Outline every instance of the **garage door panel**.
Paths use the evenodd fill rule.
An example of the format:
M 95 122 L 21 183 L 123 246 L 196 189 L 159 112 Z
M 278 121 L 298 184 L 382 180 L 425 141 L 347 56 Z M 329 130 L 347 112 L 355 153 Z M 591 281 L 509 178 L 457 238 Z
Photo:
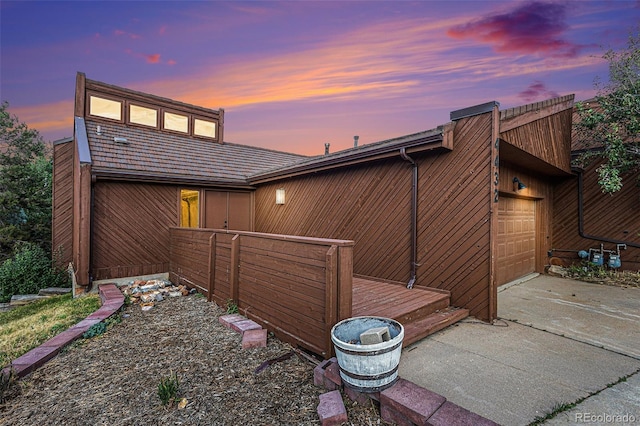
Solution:
M 497 250 L 496 269 L 498 284 L 502 284 L 535 271 L 535 201 L 505 197 L 501 197 L 498 206 L 498 228 L 496 246 Z

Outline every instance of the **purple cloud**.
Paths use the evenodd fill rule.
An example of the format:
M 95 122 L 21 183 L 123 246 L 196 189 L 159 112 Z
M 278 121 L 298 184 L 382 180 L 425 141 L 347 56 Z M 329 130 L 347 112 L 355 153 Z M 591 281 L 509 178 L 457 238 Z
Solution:
M 451 28 L 446 33 L 451 37 L 460 39 L 465 38 L 475 39 L 493 46 L 494 51 L 501 53 L 508 53 L 512 52 L 557 57 L 571 58 L 577 55 L 582 46 L 570 42 L 562 38 L 563 33 L 568 27 L 565 20 L 566 16 L 564 4 L 536 2 L 522 4 L 518 7 L 507 13 L 492 15 Z
M 526 102 L 533 102 L 546 99 L 558 97 L 560 95 L 556 92 L 548 89 L 543 82 L 536 80 L 530 84 L 528 88 L 522 91 L 517 96 L 522 99 Z

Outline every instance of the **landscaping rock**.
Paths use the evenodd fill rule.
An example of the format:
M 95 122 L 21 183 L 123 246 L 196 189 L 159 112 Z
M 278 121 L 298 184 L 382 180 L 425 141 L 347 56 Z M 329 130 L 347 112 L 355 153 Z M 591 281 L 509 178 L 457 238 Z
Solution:
M 565 278 L 568 274 L 568 271 L 564 267 L 556 265 L 551 265 L 548 270 L 548 274 L 552 276 L 561 277 Z
M 43 296 L 47 296 L 62 295 L 66 294 L 71 293 L 71 288 L 54 287 L 50 287 L 48 288 L 40 289 L 38 293 L 38 295 Z
M 8 303 L 0 303 L 0 312 L 6 312 L 15 307 L 10 305 L 12 304 Z
M 15 295 L 11 297 L 10 305 L 13 306 L 19 306 L 28 304 L 37 300 L 48 298 L 48 296 L 42 296 L 35 294 L 31 294 L 27 295 Z

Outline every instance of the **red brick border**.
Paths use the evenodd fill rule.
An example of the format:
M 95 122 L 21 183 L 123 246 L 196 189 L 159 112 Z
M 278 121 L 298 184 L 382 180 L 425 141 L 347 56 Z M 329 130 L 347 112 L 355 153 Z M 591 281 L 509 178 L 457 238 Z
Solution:
M 101 298 L 102 304 L 100 308 L 80 322 L 16 359 L 8 366 L 4 368 L 0 374 L 8 376 L 13 368 L 15 375 L 19 378 L 23 377 L 35 370 L 57 355 L 61 349 L 78 338 L 93 325 L 106 319 L 118 311 L 124 303 L 124 296 L 115 284 L 110 283 L 99 286 L 99 294 Z

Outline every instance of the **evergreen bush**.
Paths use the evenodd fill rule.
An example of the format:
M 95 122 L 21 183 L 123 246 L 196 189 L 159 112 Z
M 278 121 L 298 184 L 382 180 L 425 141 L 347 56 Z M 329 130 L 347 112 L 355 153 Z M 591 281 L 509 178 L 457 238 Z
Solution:
M 52 266 L 52 262 L 49 255 L 42 248 L 35 244 L 31 243 L 22 243 L 17 246 L 12 257 L 4 261 L 0 266 L 0 302 L 8 302 L 14 294 L 36 294 L 40 289 L 50 287 L 68 287 L 70 283 L 68 275 L 66 271 L 56 269 Z

